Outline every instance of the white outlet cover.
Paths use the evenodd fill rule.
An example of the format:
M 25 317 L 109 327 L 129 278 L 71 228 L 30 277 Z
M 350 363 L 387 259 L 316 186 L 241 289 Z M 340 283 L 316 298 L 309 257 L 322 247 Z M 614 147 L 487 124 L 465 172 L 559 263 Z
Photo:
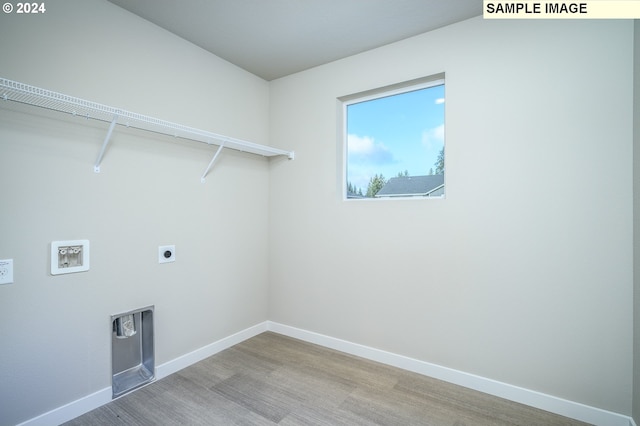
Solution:
M 7 259 L 3 260 L 0 260 L 0 284 L 9 284 L 13 283 L 13 259 Z
M 51 244 L 51 274 L 56 275 L 88 271 L 90 266 L 90 245 L 89 240 L 68 240 L 66 241 L 53 241 Z
M 158 259 L 159 263 L 167 263 L 175 261 L 175 253 L 176 255 L 175 245 L 165 245 L 163 246 L 159 246 L 158 253 Z

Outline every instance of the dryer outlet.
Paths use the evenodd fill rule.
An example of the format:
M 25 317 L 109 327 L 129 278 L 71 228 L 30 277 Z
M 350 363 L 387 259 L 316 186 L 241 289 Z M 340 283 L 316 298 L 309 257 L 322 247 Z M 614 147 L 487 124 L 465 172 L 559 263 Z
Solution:
M 158 253 L 158 257 L 159 263 L 167 263 L 175 261 L 175 253 L 176 255 L 175 245 L 165 245 L 159 246 Z

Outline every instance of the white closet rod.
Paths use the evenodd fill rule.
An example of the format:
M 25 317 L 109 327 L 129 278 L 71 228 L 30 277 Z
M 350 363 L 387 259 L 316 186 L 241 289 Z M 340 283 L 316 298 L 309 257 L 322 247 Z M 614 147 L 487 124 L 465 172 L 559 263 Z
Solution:
M 6 101 L 13 101 L 79 116 L 111 123 L 106 137 L 99 155 L 94 166 L 94 171 L 99 172 L 102 159 L 108 145 L 112 131 L 116 124 L 204 143 L 218 145 L 219 148 L 201 178 L 202 182 L 214 163 L 222 147 L 269 157 L 274 156 L 286 156 L 290 159 L 294 159 L 294 152 L 270 147 L 186 126 L 128 111 L 108 106 L 10 80 L 0 77 L 0 96 Z

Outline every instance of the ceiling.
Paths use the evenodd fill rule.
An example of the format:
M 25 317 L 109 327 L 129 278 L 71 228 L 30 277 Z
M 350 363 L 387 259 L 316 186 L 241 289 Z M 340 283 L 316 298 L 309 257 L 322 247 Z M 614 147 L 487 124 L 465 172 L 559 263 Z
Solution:
M 394 42 L 482 14 L 482 0 L 189 0 L 108 0 L 113 3 L 268 81 Z

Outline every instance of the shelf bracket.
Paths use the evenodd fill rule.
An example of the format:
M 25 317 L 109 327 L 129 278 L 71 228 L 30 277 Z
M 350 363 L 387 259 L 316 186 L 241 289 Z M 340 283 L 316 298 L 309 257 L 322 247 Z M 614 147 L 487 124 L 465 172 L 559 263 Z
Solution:
M 114 128 L 117 122 L 118 118 L 118 114 L 115 114 L 112 120 L 107 133 L 100 152 L 98 156 L 94 165 L 94 173 L 100 173 L 100 165 L 108 145 Z
M 201 183 L 205 183 L 205 178 L 209 172 L 216 160 L 220 153 L 224 147 L 224 143 L 221 143 L 218 148 L 209 164 L 201 177 Z

